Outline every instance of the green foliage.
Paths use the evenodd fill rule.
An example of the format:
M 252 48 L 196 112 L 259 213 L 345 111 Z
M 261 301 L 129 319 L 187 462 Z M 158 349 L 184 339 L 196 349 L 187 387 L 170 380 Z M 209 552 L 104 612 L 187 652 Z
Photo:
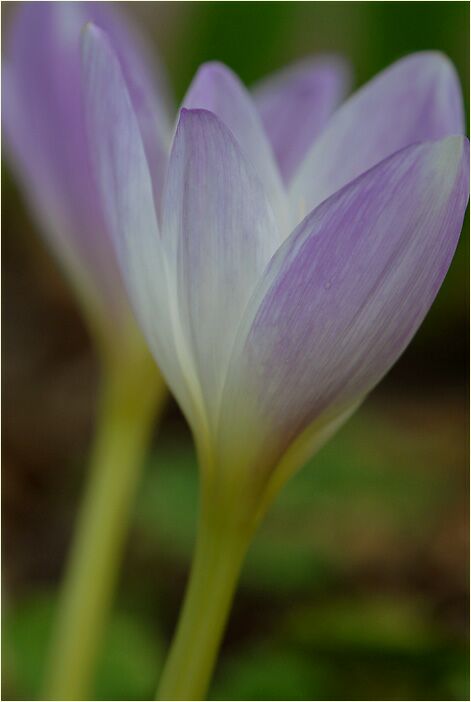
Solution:
M 301 653 L 282 646 L 277 647 L 272 644 L 261 644 L 245 650 L 225 661 L 217 675 L 210 699 L 215 700 L 285 700 L 293 698 L 293 690 L 296 690 L 296 699 L 311 699 L 313 689 L 322 694 L 328 685 L 328 669 L 321 665 L 313 664 L 309 657 Z
M 109 700 L 152 699 L 159 671 L 163 663 L 164 647 L 159 633 L 155 626 L 151 628 L 147 621 L 122 606 L 116 609 L 110 621 L 103 647 L 103 652 L 98 663 L 94 700 Z M 37 592 L 19 600 L 7 611 L 4 621 L 4 689 L 8 688 L 9 696 L 5 699 L 38 699 L 56 603 L 55 594 Z

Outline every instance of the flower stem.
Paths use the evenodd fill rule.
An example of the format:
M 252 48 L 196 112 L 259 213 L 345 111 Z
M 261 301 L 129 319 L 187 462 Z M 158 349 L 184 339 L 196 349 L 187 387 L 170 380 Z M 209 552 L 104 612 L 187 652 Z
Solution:
M 161 679 L 157 696 L 157 700 L 199 700 L 204 699 L 214 667 L 230 609 L 244 556 L 250 539 L 248 532 L 228 523 L 226 516 L 217 515 L 209 502 L 205 501 L 202 506 L 195 553 L 188 587 L 176 632 Z
M 96 662 L 117 579 L 138 480 L 152 424 L 163 409 L 166 393 L 164 384 L 152 360 L 146 358 L 144 363 L 132 363 L 128 360 L 105 364 L 98 413 L 96 437 L 92 452 L 87 486 L 78 516 L 75 532 L 58 605 L 58 610 L 43 691 L 43 700 L 88 700 Z

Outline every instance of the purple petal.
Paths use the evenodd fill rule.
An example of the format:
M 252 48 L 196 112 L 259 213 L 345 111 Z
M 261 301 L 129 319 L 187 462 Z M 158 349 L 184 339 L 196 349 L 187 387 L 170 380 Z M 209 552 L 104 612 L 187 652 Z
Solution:
M 94 3 L 94 12 L 88 18 L 106 32 L 119 59 L 132 104 L 138 120 L 152 179 L 155 199 L 158 211 L 163 187 L 168 154 L 170 148 L 172 124 L 175 109 L 170 98 L 164 74 L 144 43 L 129 22 L 124 23 L 117 14 L 109 15 L 105 3 Z
M 89 23 L 84 31 L 82 40 L 83 92 L 87 131 L 93 156 L 93 168 L 104 211 L 107 226 L 111 234 L 131 301 L 150 346 L 184 411 L 189 412 L 190 403 L 180 368 L 178 354 L 175 346 L 168 291 L 166 265 L 159 235 L 159 229 L 155 210 L 150 173 L 139 126 L 119 63 L 105 34 Z
M 225 373 L 235 336 L 246 305 L 279 239 L 277 225 L 258 176 L 228 129 L 215 115 L 207 111 L 183 109 L 172 149 L 163 200 L 163 235 L 169 261 L 178 272 L 178 304 L 187 344 L 192 350 L 211 422 L 216 414 Z
M 364 397 L 388 370 L 409 343 L 435 298 L 449 266 L 459 237 L 469 192 L 469 142 L 457 135 L 438 142 L 412 146 L 387 159 L 324 202 L 303 221 L 274 257 L 252 302 L 238 342 L 224 396 L 221 446 L 230 434 L 236 418 L 243 418 L 240 431 L 249 445 L 251 426 L 255 427 L 254 445 L 259 453 L 253 460 L 277 460 L 295 438 L 314 421 L 322 421 L 323 416 L 333 417 Z
M 250 95 L 234 73 L 221 63 L 211 62 L 200 67 L 183 101 L 183 106 L 189 109 L 204 109 L 214 113 L 229 129 L 239 144 L 245 157 L 252 163 L 265 188 L 273 209 L 280 224 L 280 230 L 287 234 L 288 228 L 286 196 L 271 147 L 264 130 L 260 116 Z
M 350 81 L 346 64 L 339 57 L 319 57 L 300 62 L 265 79 L 253 89 L 253 95 L 278 163 L 285 184 L 289 183 L 302 160 L 334 111 L 345 97 Z
M 312 209 L 329 196 L 359 175 L 391 154 L 411 144 L 431 140 L 437 140 L 449 135 L 463 133 L 463 112 L 460 86 L 453 65 L 445 56 L 435 52 L 425 52 L 411 55 L 397 62 L 376 77 L 344 103 L 334 115 L 326 128 L 314 145 L 296 174 L 291 191 L 292 204 L 298 222 Z
M 32 203 L 43 229 L 55 252 L 75 278 L 80 278 L 79 287 L 94 288 L 95 305 L 106 305 L 105 317 L 111 313 L 116 322 L 120 317 L 126 297 L 116 265 L 91 175 L 89 156 L 83 117 L 80 75 L 80 31 L 89 19 L 95 19 L 109 30 L 127 75 L 141 127 L 146 136 L 146 152 L 154 173 L 165 168 L 158 131 L 164 120 L 160 98 L 153 95 L 149 73 L 140 54 L 140 47 L 108 6 L 95 3 L 32 2 L 21 3 L 12 25 L 4 76 L 4 123 L 10 162 Z M 149 126 L 155 124 L 151 140 Z

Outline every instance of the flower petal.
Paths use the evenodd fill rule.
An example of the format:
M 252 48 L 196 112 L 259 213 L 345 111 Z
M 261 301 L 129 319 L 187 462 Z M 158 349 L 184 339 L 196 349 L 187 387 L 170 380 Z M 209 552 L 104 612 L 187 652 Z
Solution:
M 191 416 L 191 405 L 180 364 L 180 359 L 174 340 L 174 324 L 171 316 L 167 282 L 167 267 L 160 239 L 149 169 L 138 123 L 118 60 L 105 34 L 90 23 L 83 32 L 82 46 L 83 88 L 86 121 L 96 179 L 106 220 L 134 309 L 151 349 L 175 394 L 186 413 Z
M 115 324 L 121 320 L 123 309 L 127 309 L 125 294 L 92 180 L 81 98 L 80 63 L 80 31 L 89 19 L 95 19 L 112 35 L 112 42 L 128 75 L 141 125 L 153 123 L 155 133 L 146 140 L 146 151 L 155 171 L 164 171 L 165 159 L 157 165 L 157 152 L 161 153 L 158 130 L 164 120 L 161 95 L 154 96 L 151 79 L 141 54 L 141 47 L 128 26 L 124 26 L 109 6 L 94 3 L 33 2 L 20 3 L 11 27 L 4 70 L 4 121 L 7 152 L 12 166 L 30 199 L 53 249 L 82 288 L 93 288 L 94 306 L 104 305 L 103 317 L 112 316 Z
M 278 163 L 285 184 L 289 183 L 308 150 L 346 94 L 349 82 L 348 67 L 339 57 L 326 57 L 310 59 L 300 62 L 265 79 L 253 88 L 253 96 Z
M 333 116 L 327 127 L 311 149 L 299 169 L 293 182 L 290 195 L 293 209 L 299 221 L 318 204 L 349 182 L 391 154 L 413 143 L 439 139 L 449 135 L 463 133 L 463 112 L 460 86 L 453 65 L 446 57 L 436 52 L 424 52 L 409 56 L 397 62 L 377 76 L 345 102 Z
M 231 452 L 243 436 L 245 444 L 252 447 L 252 463 L 276 462 L 292 441 L 314 421 L 321 421 L 325 414 L 330 420 L 366 395 L 400 356 L 421 323 L 439 289 L 451 261 L 459 237 L 469 192 L 469 142 L 457 135 L 438 142 L 411 146 L 387 159 L 332 196 L 309 215 L 274 256 L 251 303 L 237 342 L 222 403 L 221 447 Z
M 210 424 L 214 423 L 226 370 L 237 329 L 247 303 L 264 268 L 276 248 L 277 224 L 258 176 L 228 129 L 215 115 L 204 110 L 190 110 L 182 109 L 172 149 L 163 200 L 163 242 L 178 275 L 178 304 L 187 345 L 191 348 L 205 400 Z
M 280 224 L 280 233 L 286 237 L 289 230 L 287 215 L 287 199 L 274 156 L 255 105 L 250 95 L 234 73 L 221 63 L 211 62 L 200 67 L 183 101 L 183 106 L 189 109 L 204 109 L 214 113 L 230 130 L 240 146 L 244 155 L 254 166 L 270 200 L 274 212 Z
M 168 154 L 171 142 L 171 135 L 174 107 L 170 98 L 165 76 L 139 35 L 133 29 L 129 22 L 125 24 L 117 14 L 109 15 L 105 3 L 85 3 L 85 5 L 92 4 L 95 8 L 90 18 L 96 25 L 105 31 L 120 61 L 122 71 L 134 110 L 137 116 L 152 179 L 155 199 L 158 212 L 160 205 Z

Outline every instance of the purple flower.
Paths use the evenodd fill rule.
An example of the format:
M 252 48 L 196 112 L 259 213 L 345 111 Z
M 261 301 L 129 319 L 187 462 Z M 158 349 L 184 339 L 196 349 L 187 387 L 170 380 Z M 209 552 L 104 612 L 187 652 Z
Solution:
M 153 182 L 155 200 L 159 200 L 170 140 L 168 102 L 162 79 L 149 69 L 144 48 L 132 31 L 106 3 L 21 2 L 12 24 L 2 75 L 5 135 L 9 160 L 53 250 L 72 279 L 86 311 L 100 333 L 114 343 L 119 330 L 128 331 L 131 318 L 127 294 L 121 277 L 91 170 L 87 137 L 84 124 L 80 72 L 80 35 L 85 22 L 92 20 L 106 31 L 119 58 L 121 68 L 139 125 Z
M 407 56 L 366 85 L 335 112 L 320 133 L 300 134 L 296 89 L 288 77 L 259 92 L 261 119 L 254 102 L 236 77 L 221 64 L 208 64 L 200 69 L 186 95 L 173 139 L 159 213 L 153 195 L 154 183 L 135 106 L 108 38 L 98 28 L 88 27 L 83 38 L 83 78 L 87 123 L 102 202 L 134 308 L 156 359 L 196 435 L 204 473 L 221 487 L 265 499 L 328 436 L 378 382 L 405 349 L 434 300 L 454 254 L 468 198 L 468 141 L 464 138 L 460 88 L 452 65 L 444 56 L 432 52 Z M 278 122 L 276 106 L 282 106 L 283 130 Z

